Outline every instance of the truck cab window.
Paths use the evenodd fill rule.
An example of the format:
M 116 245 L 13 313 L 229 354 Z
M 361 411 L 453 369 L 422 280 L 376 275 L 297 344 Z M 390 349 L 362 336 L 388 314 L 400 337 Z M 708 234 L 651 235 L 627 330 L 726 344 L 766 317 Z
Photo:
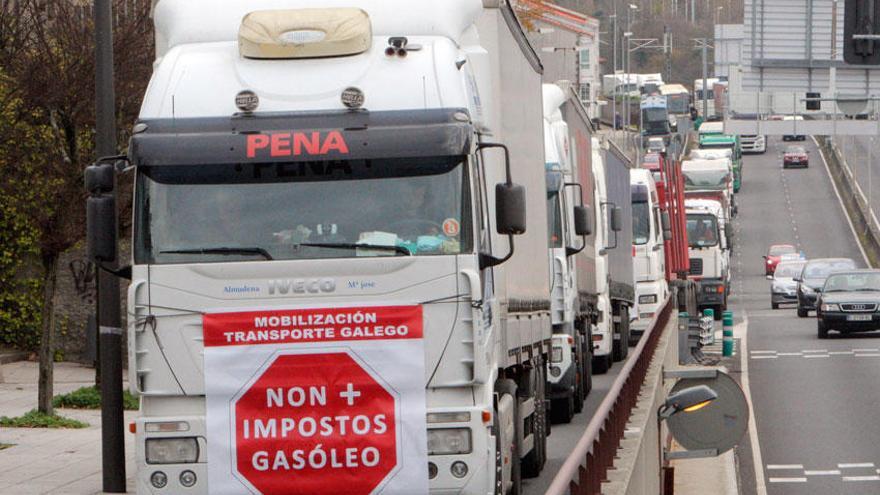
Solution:
M 138 263 L 179 263 L 237 261 L 259 261 L 265 259 L 303 259 L 409 255 L 442 255 L 457 254 L 471 251 L 472 226 L 468 173 L 462 157 L 429 158 L 184 166 L 142 167 L 139 171 L 136 209 L 137 223 L 135 256 Z

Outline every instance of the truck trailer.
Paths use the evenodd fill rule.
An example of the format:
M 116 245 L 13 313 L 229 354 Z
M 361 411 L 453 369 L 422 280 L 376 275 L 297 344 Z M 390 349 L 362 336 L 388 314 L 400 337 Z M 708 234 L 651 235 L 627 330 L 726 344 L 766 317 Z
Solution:
M 293 491 L 318 494 L 382 486 L 383 493 L 520 493 L 521 477 L 538 475 L 546 459 L 547 413 L 546 376 L 552 336 L 549 266 L 548 260 L 547 187 L 544 167 L 541 66 L 508 2 L 496 0 L 412 1 L 391 5 L 381 0 L 230 0 L 160 0 L 154 8 L 157 61 L 126 156 L 134 171 L 133 254 L 128 301 L 129 380 L 142 405 L 134 424 L 138 493 L 227 493 Z M 615 319 L 632 297 L 631 286 L 612 291 Z M 627 228 L 615 230 L 617 251 L 628 250 Z M 625 168 L 615 162 L 614 181 L 620 183 Z M 624 208 L 615 185 L 608 196 Z

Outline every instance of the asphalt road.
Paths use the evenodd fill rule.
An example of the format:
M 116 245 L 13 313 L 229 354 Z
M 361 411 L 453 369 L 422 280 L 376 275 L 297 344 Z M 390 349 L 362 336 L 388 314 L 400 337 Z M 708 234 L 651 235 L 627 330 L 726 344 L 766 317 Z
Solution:
M 605 396 L 624 365 L 625 361 L 614 364 L 607 374 L 593 376 L 593 390 L 588 396 L 582 412 L 574 416 L 572 422 L 568 424 L 553 424 L 551 435 L 548 439 L 548 459 L 539 478 L 527 479 L 523 480 L 524 494 L 529 495 L 539 495 L 544 494 L 558 471 L 582 436 L 595 411 Z M 629 348 L 631 358 L 633 348 Z
M 834 334 L 827 340 L 818 340 L 815 318 L 798 318 L 793 308 L 770 310 L 769 283 L 763 275 L 762 257 L 771 243 L 794 243 L 811 258 L 831 256 L 849 257 L 865 265 L 817 150 L 811 141 L 807 141 L 811 162 L 810 168 L 782 170 L 776 151 L 785 145 L 772 138 L 767 154 L 745 157 L 743 187 L 739 197 L 736 246 L 732 262 L 734 286 L 731 302 L 737 317 L 745 317 L 747 322 L 749 382 L 768 495 L 797 494 L 880 494 L 880 425 L 875 412 L 880 404 L 880 336 L 872 334 L 843 338 Z M 741 472 L 746 493 L 754 492 L 754 473 Z

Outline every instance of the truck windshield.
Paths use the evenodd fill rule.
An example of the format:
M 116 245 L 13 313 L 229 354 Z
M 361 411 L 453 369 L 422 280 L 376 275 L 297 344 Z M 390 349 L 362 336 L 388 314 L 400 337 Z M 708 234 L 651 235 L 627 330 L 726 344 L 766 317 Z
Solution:
M 684 114 L 688 113 L 689 105 L 689 99 L 688 95 L 667 95 L 667 102 L 669 113 L 676 114 Z
M 685 182 L 685 190 L 722 190 L 726 188 L 729 175 L 728 171 L 723 169 L 717 170 L 693 170 L 683 171 Z
M 718 229 L 717 220 L 715 216 L 708 214 L 687 214 L 687 232 L 690 248 L 709 247 L 718 245 Z
M 438 157 L 434 158 L 392 159 L 186 166 L 143 167 L 138 170 L 136 201 L 135 261 L 142 264 L 185 263 L 421 255 L 449 255 L 471 251 L 470 194 L 465 166 L 462 157 Z
M 633 226 L 633 245 L 643 245 L 647 243 L 650 235 L 650 213 L 649 204 L 646 202 L 632 202 Z

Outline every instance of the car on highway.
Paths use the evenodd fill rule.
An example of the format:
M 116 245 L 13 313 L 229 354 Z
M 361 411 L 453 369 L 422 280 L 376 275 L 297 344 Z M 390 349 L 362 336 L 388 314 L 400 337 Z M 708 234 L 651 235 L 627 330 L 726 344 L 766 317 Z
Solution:
M 851 271 L 857 268 L 855 262 L 848 258 L 821 258 L 810 260 L 805 264 L 801 272 L 795 279 L 797 283 L 797 317 L 807 317 L 810 310 L 815 310 L 818 299 L 827 278 L 833 273 Z
M 774 273 L 771 278 L 771 308 L 775 310 L 782 304 L 793 304 L 797 303 L 797 283 L 794 278 L 800 273 L 807 261 L 805 260 L 786 260 L 780 262 L 777 266 Z
M 880 330 L 880 314 L 877 310 L 880 306 L 880 270 L 866 270 L 840 272 L 829 275 L 824 284 L 819 299 L 817 313 L 817 322 L 818 338 L 823 339 L 828 337 L 828 332 L 832 330 L 842 333 L 866 332 Z
M 647 140 L 646 152 L 650 152 L 659 153 L 664 153 L 666 150 L 666 146 L 663 137 L 652 137 Z
M 798 252 L 795 246 L 788 244 L 776 244 L 770 246 L 767 254 L 763 256 L 764 262 L 765 275 L 773 275 L 777 265 L 778 265 L 784 255 L 797 255 Z
M 782 158 L 783 160 L 783 168 L 798 167 L 805 168 L 809 168 L 809 152 L 802 146 L 792 145 L 785 148 Z

